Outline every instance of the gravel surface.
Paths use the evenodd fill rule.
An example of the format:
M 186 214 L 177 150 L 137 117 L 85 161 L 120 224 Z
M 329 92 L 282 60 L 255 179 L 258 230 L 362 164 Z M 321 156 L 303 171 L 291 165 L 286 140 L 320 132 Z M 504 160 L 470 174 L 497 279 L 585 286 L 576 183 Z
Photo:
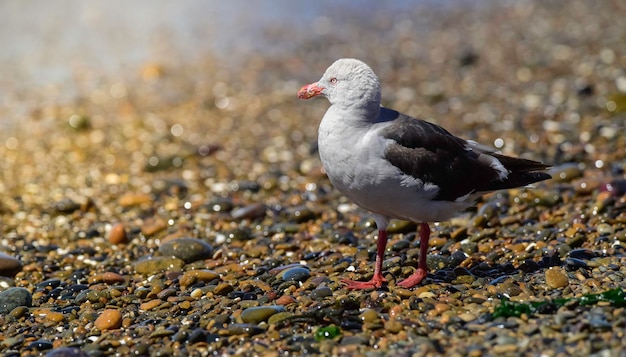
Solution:
M 219 53 L 191 61 L 174 52 L 170 62 L 146 61 L 125 79 L 78 75 L 75 79 L 79 92 L 70 100 L 58 100 L 60 88 L 48 87 L 14 93 L 8 99 L 30 104 L 19 110 L 4 98 L 0 113 L 12 123 L 0 135 L 0 350 L 3 356 L 188 356 L 217 355 L 266 356 L 292 355 L 419 356 L 626 356 L 626 135 L 626 23 L 621 19 L 626 7 L 621 1 L 555 1 L 466 4 L 409 8 L 406 12 L 350 16 L 342 10 L 294 29 L 271 27 L 263 36 L 286 43 L 282 50 L 233 58 Z M 505 152 L 552 164 L 553 179 L 530 188 L 488 194 L 471 210 L 452 220 L 434 225 L 428 258 L 429 276 L 412 290 L 397 288 L 395 283 L 413 273 L 419 250 L 414 223 L 393 221 L 384 269 L 389 285 L 377 291 L 345 291 L 339 279 L 369 279 L 375 250 L 375 224 L 368 215 L 334 190 L 322 171 L 316 149 L 316 129 L 327 102 L 299 102 L 295 96 L 299 86 L 314 81 L 335 58 L 353 56 L 368 62 L 383 80 L 383 104 L 437 123 L 462 137 L 490 144 Z

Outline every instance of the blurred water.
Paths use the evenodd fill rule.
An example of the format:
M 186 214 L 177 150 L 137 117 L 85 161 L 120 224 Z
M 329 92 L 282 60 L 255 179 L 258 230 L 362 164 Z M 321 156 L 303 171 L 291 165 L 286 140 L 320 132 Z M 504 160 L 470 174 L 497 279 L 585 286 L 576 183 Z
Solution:
M 328 0 L 301 2 L 288 0 L 235 1 L 203 1 L 197 0 L 175 1 L 158 0 L 142 1 L 78 1 L 66 0 L 54 1 L 40 0 L 30 1 L 9 0 L 0 2 L 0 94 L 0 129 L 28 115 L 29 108 L 36 106 L 42 95 L 34 95 L 34 88 L 40 93 L 47 88 L 54 92 L 54 100 L 62 102 L 70 99 L 76 94 L 75 78 L 87 74 L 93 82 L 101 78 L 120 80 L 131 74 L 136 75 L 139 67 L 147 63 L 170 63 L 183 64 L 201 59 L 208 54 L 235 63 L 238 58 L 253 53 L 275 54 L 281 51 L 287 52 L 301 40 L 295 33 L 317 35 L 334 28 L 323 29 L 320 25 L 326 18 L 337 24 L 359 17 L 367 20 L 370 15 L 393 17 L 417 6 L 442 7 L 464 2 L 463 0 L 427 1 L 416 2 L 408 0 L 385 2 L 373 0 L 339 2 Z M 282 41 L 273 41 L 265 35 L 268 31 L 287 32 Z M 355 45 L 367 38 L 354 38 Z M 465 3 L 480 3 L 480 0 L 466 0 Z
M 24 81 L 39 84 L 66 80 L 74 69 L 82 66 L 96 68 L 104 74 L 114 74 L 118 71 L 149 60 L 161 60 L 175 50 L 180 56 L 191 60 L 210 52 L 227 55 L 232 51 L 272 51 L 278 44 L 265 41 L 261 35 L 268 27 L 283 28 L 313 26 L 315 19 L 321 16 L 331 16 L 339 8 L 345 13 L 374 12 L 383 10 L 393 13 L 409 6 L 410 0 L 383 4 L 378 1 L 355 1 L 338 4 L 333 1 L 319 1 L 303 3 L 286 0 L 272 1 L 170 1 L 160 0 L 128 2 L 124 1 L 88 2 L 80 1 L 18 1 L 0 1 L 0 69 L 2 76 L 0 86 L 11 80 L 17 82 Z

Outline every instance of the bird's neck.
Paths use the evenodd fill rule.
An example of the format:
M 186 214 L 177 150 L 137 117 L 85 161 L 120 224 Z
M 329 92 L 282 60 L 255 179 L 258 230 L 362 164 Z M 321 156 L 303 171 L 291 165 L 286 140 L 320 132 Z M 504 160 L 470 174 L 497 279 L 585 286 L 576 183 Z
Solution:
M 349 105 L 335 105 L 331 106 L 332 110 L 336 113 L 338 117 L 344 118 L 350 125 L 354 127 L 371 125 L 373 123 L 377 122 L 381 112 L 380 102 L 376 101 L 372 101 L 370 102 L 362 102 L 358 103 L 354 102 Z

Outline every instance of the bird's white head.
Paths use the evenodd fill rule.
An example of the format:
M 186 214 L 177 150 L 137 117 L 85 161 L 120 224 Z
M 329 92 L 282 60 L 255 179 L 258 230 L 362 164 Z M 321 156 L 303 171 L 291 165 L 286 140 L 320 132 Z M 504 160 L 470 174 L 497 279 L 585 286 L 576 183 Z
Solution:
M 308 99 L 319 95 L 323 95 L 329 100 L 332 105 L 341 107 L 345 109 L 352 108 L 379 108 L 381 99 L 381 91 L 380 82 L 377 76 L 369 66 L 360 60 L 348 58 L 344 58 L 336 61 L 328 68 L 322 77 L 318 82 L 312 83 L 301 88 L 298 93 L 298 97 L 302 99 Z

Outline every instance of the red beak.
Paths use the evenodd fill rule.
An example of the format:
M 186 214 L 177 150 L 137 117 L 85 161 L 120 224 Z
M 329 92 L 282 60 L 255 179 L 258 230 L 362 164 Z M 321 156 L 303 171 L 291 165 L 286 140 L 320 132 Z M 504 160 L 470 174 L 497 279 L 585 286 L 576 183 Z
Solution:
M 303 86 L 298 92 L 298 98 L 303 99 L 309 99 L 316 96 L 321 94 L 324 88 L 320 86 L 318 82 L 316 82 Z

